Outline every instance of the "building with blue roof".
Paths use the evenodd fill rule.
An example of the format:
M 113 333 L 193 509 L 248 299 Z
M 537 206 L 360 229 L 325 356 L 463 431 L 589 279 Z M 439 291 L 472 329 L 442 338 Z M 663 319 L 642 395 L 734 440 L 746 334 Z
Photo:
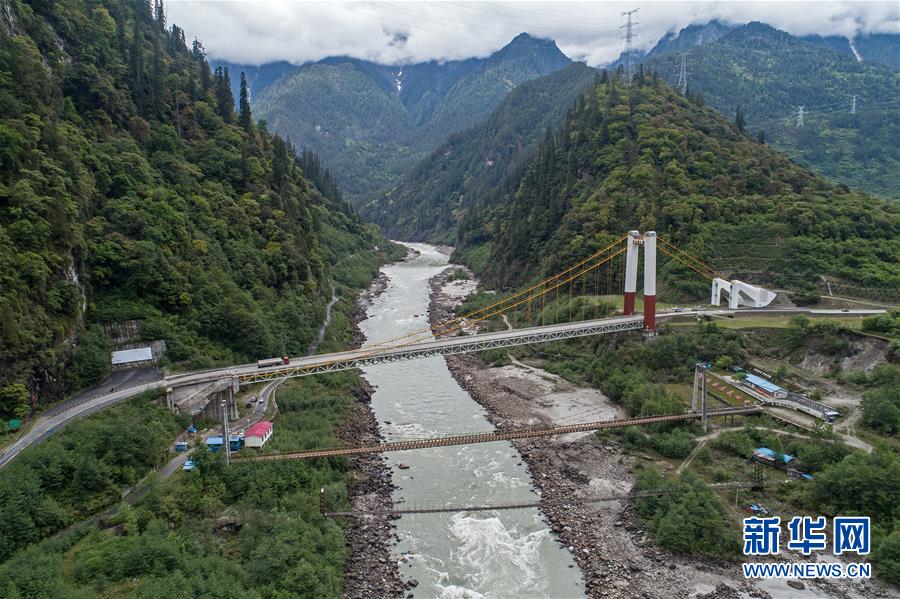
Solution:
M 209 451 L 217 451 L 223 446 L 224 442 L 224 438 L 221 436 L 209 436 L 206 440 L 206 445 Z
M 774 383 L 764 378 L 751 374 L 747 374 L 744 382 L 754 389 L 754 390 L 767 396 L 775 398 L 788 398 L 788 391 Z
M 759 461 L 763 461 L 774 464 L 776 461 L 776 452 L 766 447 L 761 447 L 754 450 L 753 457 Z M 784 465 L 789 464 L 795 460 L 795 457 L 787 454 L 781 454 L 781 459 Z

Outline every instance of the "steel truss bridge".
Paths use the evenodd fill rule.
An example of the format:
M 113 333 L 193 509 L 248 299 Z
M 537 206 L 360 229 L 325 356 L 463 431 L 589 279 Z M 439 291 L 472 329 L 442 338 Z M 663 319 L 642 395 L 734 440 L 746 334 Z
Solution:
M 686 412 L 681 414 L 666 415 L 592 422 L 541 428 L 523 428 L 491 433 L 480 433 L 385 443 L 363 446 L 313 450 L 299 452 L 281 453 L 248 457 L 232 457 L 231 463 L 347 456 L 380 453 L 492 442 L 508 440 L 536 438 L 571 433 L 596 431 L 601 430 L 704 418 L 703 412 Z M 705 418 L 725 416 L 756 414 L 762 411 L 758 406 L 741 407 L 710 410 L 705 413 Z
M 641 330 L 652 336 L 656 331 L 656 318 L 720 316 L 751 312 L 868 316 L 884 310 L 701 310 L 655 313 L 655 233 L 649 231 L 642 237 L 633 231 L 577 263 L 531 286 L 474 311 L 399 337 L 349 351 L 290 359 L 287 364 L 264 368 L 255 363 L 169 375 L 163 380 L 107 393 L 70 408 L 52 417 L 43 418 L 0 456 L 0 467 L 9 462 L 25 448 L 41 441 L 73 419 L 104 408 L 147 390 L 164 388 L 171 408 L 182 400 L 189 404 L 194 397 L 212 392 L 234 395 L 241 385 L 333 372 L 432 356 L 458 354 L 580 337 Z M 573 297 L 619 294 L 615 280 L 618 274 L 623 275 L 624 313 L 620 317 L 573 320 Z M 708 279 L 719 275 L 712 268 L 659 237 L 661 252 Z M 477 334 L 467 334 L 479 323 L 517 312 L 527 327 Z M 645 252 L 644 283 L 644 315 L 635 314 L 637 263 L 636 244 L 641 244 Z M 568 312 L 568 322 L 561 322 L 560 309 Z M 614 260 L 621 256 L 624 262 L 621 269 Z M 554 324 L 544 324 L 552 318 Z
M 371 349 L 365 348 L 355 352 L 320 356 L 318 360 L 298 360 L 312 363 L 277 367 L 236 375 L 241 383 L 252 383 L 345 370 L 380 364 L 398 362 L 417 358 L 475 352 L 498 348 L 502 348 L 633 330 L 641 330 L 643 321 L 641 316 L 593 320 L 564 324 L 543 326 L 474 335 L 464 335 L 452 338 L 398 345 L 394 347 L 381 348 L 376 346 Z

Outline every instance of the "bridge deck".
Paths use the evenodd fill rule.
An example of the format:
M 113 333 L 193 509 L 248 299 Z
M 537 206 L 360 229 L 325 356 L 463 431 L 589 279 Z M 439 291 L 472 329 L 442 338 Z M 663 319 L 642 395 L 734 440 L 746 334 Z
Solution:
M 217 379 L 235 377 L 242 385 L 279 379 L 306 376 L 428 356 L 464 353 L 586 336 L 642 329 L 643 315 L 636 315 L 575 322 L 435 339 L 428 333 L 402 341 L 373 345 L 354 350 L 291 359 L 290 364 L 266 368 L 258 368 L 256 363 L 169 376 L 165 381 L 169 387 L 192 385 Z M 852 310 L 846 313 L 841 310 L 767 309 L 713 310 L 691 310 L 656 314 L 658 321 L 672 317 L 721 316 L 740 314 L 794 314 L 860 316 L 880 313 L 884 310 Z

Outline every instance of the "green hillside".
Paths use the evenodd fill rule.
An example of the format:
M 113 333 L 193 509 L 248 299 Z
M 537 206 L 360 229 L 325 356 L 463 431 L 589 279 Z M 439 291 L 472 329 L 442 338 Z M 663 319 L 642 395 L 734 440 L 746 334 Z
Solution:
M 900 92 L 900 73 L 880 64 L 857 61 L 852 55 L 807 42 L 761 23 L 751 23 L 735 29 L 714 42 L 693 48 L 689 57 L 689 83 L 692 93 L 702 93 L 706 103 L 732 119 L 740 106 L 744 114 L 747 128 L 755 135 L 762 133 L 767 141 L 799 162 L 839 183 L 887 198 L 900 199 L 900 182 L 896 176 L 900 169 L 900 122 L 897 99 Z M 672 54 L 648 59 L 644 64 L 672 79 L 674 59 Z M 797 106 L 805 106 L 804 127 L 796 127 Z M 852 94 L 857 96 L 857 113 L 850 114 Z
M 655 76 L 639 76 L 631 87 L 615 80 L 596 86 L 571 114 L 560 131 L 542 143 L 538 157 L 519 181 L 510 187 L 512 200 L 499 204 L 477 205 L 470 209 L 480 217 L 461 219 L 459 256 L 479 268 L 490 283 L 505 287 L 515 286 L 542 272 L 554 272 L 604 246 L 630 229 L 655 230 L 678 246 L 716 265 L 736 262 L 782 274 L 801 273 L 809 281 L 823 273 L 867 285 L 900 285 L 900 206 L 843 189 L 793 163 L 788 157 L 754 140 L 713 111 L 683 97 Z M 697 297 L 707 293 L 707 283 L 663 259 L 663 279 L 678 293 Z
M 236 115 L 228 82 L 222 71 L 211 74 L 199 42 L 188 48 L 181 28 L 170 27 L 144 3 L 58 1 L 50 3 L 3 2 L 4 19 L 0 21 L 0 270 L 0 390 L 17 405 L 33 392 L 41 402 L 96 381 L 109 370 L 109 353 L 102 325 L 139 318 L 143 338 L 166 340 L 170 365 L 198 367 L 304 350 L 314 336 L 331 293 L 332 265 L 349 247 L 372 258 L 355 266 L 372 273 L 379 258 L 369 248 L 384 242 L 341 201 L 325 197 L 302 176 L 286 143 L 254 124 L 246 106 Z
M 358 202 L 395 183 L 400 175 L 444 140 L 448 134 L 465 129 L 481 121 L 501 102 L 508 92 L 520 84 L 561 69 L 571 62 L 550 40 L 540 40 L 521 33 L 505 47 L 486 58 L 441 63 L 433 62 L 399 66 L 387 66 L 348 57 L 334 57 L 290 71 L 255 96 L 257 115 L 267 121 L 273 130 L 316 151 L 329 166 L 352 202 Z
M 364 217 L 377 223 L 393 238 L 455 243 L 457 220 L 460 211 L 477 199 L 491 196 L 503 179 L 520 170 L 535 154 L 536 147 L 545 129 L 558 127 L 564 118 L 566 111 L 599 74 L 582 63 L 574 63 L 564 69 L 519 86 L 510 93 L 485 121 L 465 131 L 455 134 L 414 167 L 397 187 L 362 208 Z
M 330 165 L 350 194 L 375 190 L 391 182 L 396 173 L 403 169 L 419 151 L 400 138 L 413 127 L 409 116 L 400 102 L 355 65 L 349 62 L 334 65 L 318 64 L 309 65 L 284 78 L 261 94 L 255 104 L 257 114 L 262 116 L 272 128 L 314 149 Z

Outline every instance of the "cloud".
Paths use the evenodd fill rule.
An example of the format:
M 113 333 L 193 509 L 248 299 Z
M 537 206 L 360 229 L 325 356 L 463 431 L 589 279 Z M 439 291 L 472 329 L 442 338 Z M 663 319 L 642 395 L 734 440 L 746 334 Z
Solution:
M 758 19 L 796 35 L 818 34 L 852 36 L 859 33 L 900 31 L 898 2 L 833 1 L 829 2 L 732 1 L 622 2 L 293 2 L 281 0 L 226 1 L 168 0 L 168 20 L 184 28 L 188 36 L 200 38 L 212 58 L 248 64 L 285 60 L 298 64 L 334 55 L 348 55 L 388 64 L 483 57 L 500 48 L 519 32 L 555 39 L 565 54 L 593 65 L 607 64 L 621 53 L 620 30 L 623 11 L 638 8 L 638 47 L 649 48 L 668 31 L 715 19 L 736 24 Z

